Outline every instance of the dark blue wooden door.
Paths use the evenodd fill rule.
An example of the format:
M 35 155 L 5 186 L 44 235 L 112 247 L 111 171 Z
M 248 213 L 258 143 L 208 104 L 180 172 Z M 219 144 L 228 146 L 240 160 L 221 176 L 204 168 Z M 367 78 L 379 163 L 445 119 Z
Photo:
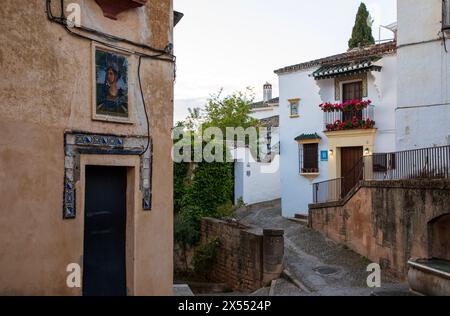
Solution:
M 126 168 L 112 167 L 86 166 L 85 216 L 83 282 L 83 295 L 90 296 L 122 296 L 126 295 L 125 238 L 126 234 L 126 189 L 127 183 Z

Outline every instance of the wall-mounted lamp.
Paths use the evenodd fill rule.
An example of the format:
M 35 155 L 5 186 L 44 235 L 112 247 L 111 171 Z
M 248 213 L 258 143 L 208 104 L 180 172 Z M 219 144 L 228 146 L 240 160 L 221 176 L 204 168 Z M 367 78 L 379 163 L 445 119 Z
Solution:
M 334 156 L 334 150 L 330 149 L 329 152 L 329 156 L 332 157 Z
M 369 148 L 366 148 L 364 152 L 365 157 L 366 156 L 370 155 L 370 151 Z

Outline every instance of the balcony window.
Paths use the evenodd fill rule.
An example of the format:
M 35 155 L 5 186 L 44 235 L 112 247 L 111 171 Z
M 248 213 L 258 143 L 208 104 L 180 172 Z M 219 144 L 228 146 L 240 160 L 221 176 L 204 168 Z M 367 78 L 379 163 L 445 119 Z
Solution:
M 320 105 L 321 110 L 324 112 L 324 121 L 325 131 L 330 132 L 353 129 L 370 129 L 375 127 L 374 114 L 374 106 L 372 105 L 370 100 L 366 101 L 355 101 L 351 100 L 340 104 L 325 103 Z

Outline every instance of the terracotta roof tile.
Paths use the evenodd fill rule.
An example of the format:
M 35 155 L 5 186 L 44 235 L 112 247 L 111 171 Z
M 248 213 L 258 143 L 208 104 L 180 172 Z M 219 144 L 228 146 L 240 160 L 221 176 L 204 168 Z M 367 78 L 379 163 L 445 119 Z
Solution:
M 296 65 L 288 66 L 274 71 L 278 75 L 297 71 L 319 66 L 330 64 L 338 63 L 351 62 L 363 59 L 374 57 L 381 57 L 386 55 L 395 54 L 397 49 L 397 45 L 396 41 L 393 41 L 381 44 L 376 44 L 362 48 L 353 49 L 343 53 L 331 56 L 302 63 Z
M 277 97 L 272 99 L 267 102 L 262 101 L 254 103 L 250 105 L 251 109 L 257 109 L 268 108 L 275 104 L 277 105 L 279 102 L 279 98 Z

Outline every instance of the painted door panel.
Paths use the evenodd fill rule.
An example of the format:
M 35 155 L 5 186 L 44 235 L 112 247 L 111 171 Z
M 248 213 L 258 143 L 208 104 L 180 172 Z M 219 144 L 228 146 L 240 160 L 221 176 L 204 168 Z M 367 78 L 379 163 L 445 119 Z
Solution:
M 90 296 L 126 296 L 125 238 L 126 226 L 126 168 L 110 167 L 86 166 L 86 175 L 85 216 L 84 245 L 83 284 L 83 295 Z
M 342 191 L 342 196 L 344 196 L 351 191 L 362 178 L 363 174 L 362 175 L 363 168 L 362 163 L 363 151 L 363 147 L 342 147 L 341 150 L 341 177 L 343 178 Z

